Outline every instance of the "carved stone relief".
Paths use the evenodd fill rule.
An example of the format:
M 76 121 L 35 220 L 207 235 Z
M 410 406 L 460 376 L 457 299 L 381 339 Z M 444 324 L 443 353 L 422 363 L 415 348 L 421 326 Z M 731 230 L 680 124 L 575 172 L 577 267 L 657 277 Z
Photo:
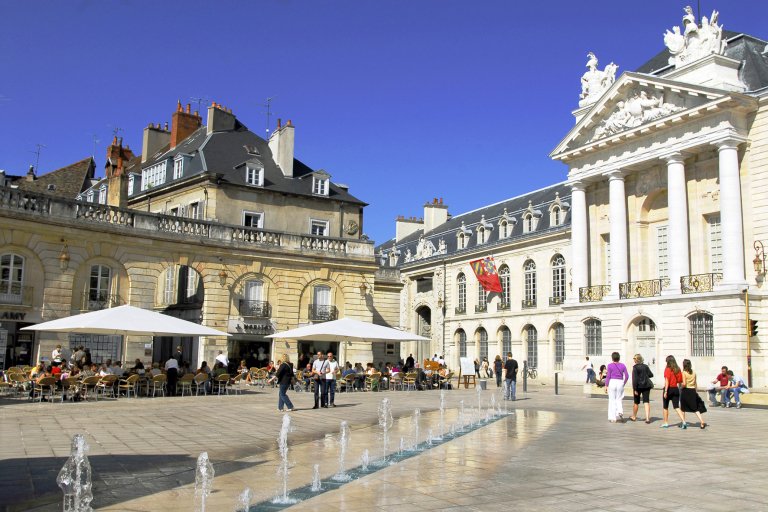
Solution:
M 633 128 L 683 109 L 684 108 L 669 102 L 665 102 L 663 94 L 654 95 L 644 90 L 635 90 L 624 100 L 618 102 L 613 113 L 601 122 L 595 130 L 590 142 L 608 136 Z

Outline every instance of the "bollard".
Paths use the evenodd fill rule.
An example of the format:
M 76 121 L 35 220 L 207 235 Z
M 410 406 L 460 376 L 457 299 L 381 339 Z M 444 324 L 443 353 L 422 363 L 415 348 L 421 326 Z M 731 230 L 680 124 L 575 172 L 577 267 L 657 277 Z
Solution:
M 528 372 L 527 361 L 523 361 L 523 389 L 524 393 L 527 393 L 527 384 Z
M 559 384 L 558 380 L 559 374 L 558 372 L 555 372 L 555 395 L 558 395 L 559 393 Z

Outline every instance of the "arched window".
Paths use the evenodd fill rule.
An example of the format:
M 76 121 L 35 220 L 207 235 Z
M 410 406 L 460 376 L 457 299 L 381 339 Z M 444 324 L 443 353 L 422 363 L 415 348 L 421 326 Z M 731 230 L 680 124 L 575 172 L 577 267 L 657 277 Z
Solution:
M 713 316 L 706 313 L 699 313 L 689 316 L 691 343 L 691 355 L 695 357 L 698 356 L 714 356 Z
M 602 342 L 601 321 L 596 319 L 589 319 L 584 323 L 585 329 L 585 351 L 587 356 L 602 356 Z
M 481 227 L 477 229 L 478 244 L 484 244 L 486 241 L 486 236 L 487 232 L 485 228 Z
M 502 290 L 501 297 L 501 301 L 498 309 L 502 310 L 506 310 L 510 309 L 510 273 L 508 265 L 502 265 L 498 272 Z
M 561 221 L 561 209 L 557 206 L 551 209 L 551 217 L 550 221 L 552 227 L 560 225 Z
M 481 360 L 488 357 L 488 335 L 486 330 L 481 327 L 476 331 L 476 335 L 479 346 L 479 359 Z
M 466 246 L 466 237 L 464 233 L 460 233 L 457 238 L 457 249 L 461 250 L 465 248 Z
M 466 276 L 462 273 L 460 273 L 457 278 L 457 294 L 456 313 L 466 313 Z
M 477 305 L 475 311 L 478 312 L 487 312 L 487 297 L 486 292 L 479 281 L 477 284 Z
M 0 256 L 0 300 L 6 301 L 5 304 L 22 304 L 22 288 L 24 276 L 24 265 L 25 261 L 23 257 L 16 254 L 9 253 Z
M 505 220 L 500 223 L 499 236 L 500 239 L 506 239 L 509 235 L 509 223 Z
M 511 352 L 511 332 L 508 327 L 502 326 L 499 330 L 501 339 L 502 351 L 502 358 L 505 359 L 508 353 Z
M 536 266 L 533 260 L 527 260 L 524 265 L 524 297 L 522 307 L 524 308 L 536 308 L 536 296 L 537 292 L 536 287 Z
M 459 351 L 459 357 L 467 357 L 467 340 L 465 331 L 462 328 L 456 331 L 455 339 L 458 345 Z
M 534 229 L 534 218 L 532 214 L 529 214 L 525 216 L 524 221 L 524 231 L 525 233 L 529 233 L 533 231 Z
M 559 370 L 563 370 L 563 364 L 565 353 L 564 331 L 564 327 L 562 323 L 556 323 L 553 327 L 554 334 L 555 356 L 555 369 Z
M 565 301 L 566 295 L 566 288 L 565 261 L 563 255 L 557 254 L 552 260 L 552 299 L 550 302 L 551 305 L 556 305 L 561 304 Z
M 529 367 L 533 368 L 537 368 L 538 364 L 538 354 L 537 331 L 535 327 L 529 324 L 526 329 L 527 347 L 527 363 Z

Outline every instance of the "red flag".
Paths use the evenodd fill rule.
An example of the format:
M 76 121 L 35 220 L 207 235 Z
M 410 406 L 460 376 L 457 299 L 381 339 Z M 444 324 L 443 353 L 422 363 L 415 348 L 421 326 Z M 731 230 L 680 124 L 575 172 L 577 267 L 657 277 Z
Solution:
M 479 282 L 485 291 L 502 293 L 502 289 L 498 273 L 497 273 L 493 257 L 488 257 L 472 261 L 471 260 L 470 264 Z

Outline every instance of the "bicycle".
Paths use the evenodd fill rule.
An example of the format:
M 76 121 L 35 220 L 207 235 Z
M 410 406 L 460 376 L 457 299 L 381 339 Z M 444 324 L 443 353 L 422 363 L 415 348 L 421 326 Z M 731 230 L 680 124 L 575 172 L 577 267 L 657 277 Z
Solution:
M 530 367 L 529 366 L 526 370 L 527 374 L 526 377 L 530 379 L 536 379 L 537 375 L 537 371 L 536 368 Z

